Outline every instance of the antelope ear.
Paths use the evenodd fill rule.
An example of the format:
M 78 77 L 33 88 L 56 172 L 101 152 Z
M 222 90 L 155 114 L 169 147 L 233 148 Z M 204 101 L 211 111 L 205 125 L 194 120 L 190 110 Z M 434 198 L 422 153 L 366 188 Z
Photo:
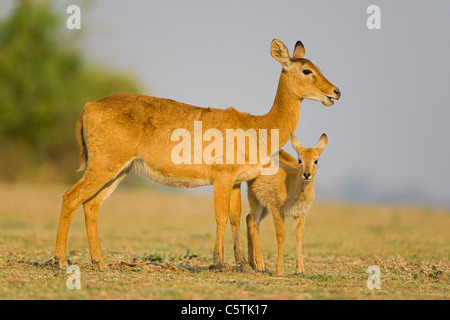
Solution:
M 277 39 L 274 39 L 271 44 L 271 48 L 270 52 L 273 58 L 282 64 L 284 68 L 288 67 L 291 63 L 291 61 L 287 47 L 285 46 L 283 42 Z
M 318 149 L 319 153 L 321 154 L 327 145 L 328 141 L 327 135 L 324 133 L 323 133 L 320 138 L 315 148 Z
M 303 146 L 295 135 L 290 132 L 290 136 L 292 145 L 295 151 L 299 154 L 303 148 Z
M 305 49 L 302 42 L 301 41 L 297 41 L 295 47 L 292 57 L 292 59 L 300 59 L 304 58 L 305 54 Z

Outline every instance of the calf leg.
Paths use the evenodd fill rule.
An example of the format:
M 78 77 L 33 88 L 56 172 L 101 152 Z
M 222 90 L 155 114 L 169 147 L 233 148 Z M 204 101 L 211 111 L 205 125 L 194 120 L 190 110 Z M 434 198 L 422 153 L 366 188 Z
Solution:
M 270 211 L 271 211 L 273 215 L 273 219 L 275 228 L 278 247 L 277 261 L 276 266 L 278 276 L 283 274 L 283 248 L 285 240 L 285 231 L 284 220 L 282 216 L 281 215 L 279 210 L 275 208 L 271 208 Z
M 304 231 L 304 228 L 306 216 L 305 214 L 304 214 L 299 217 L 295 219 L 294 224 L 295 222 L 295 230 L 297 241 L 296 263 L 296 270 L 297 274 L 302 275 L 304 275 L 305 270 L 304 269 L 303 261 L 302 248 L 302 243 Z

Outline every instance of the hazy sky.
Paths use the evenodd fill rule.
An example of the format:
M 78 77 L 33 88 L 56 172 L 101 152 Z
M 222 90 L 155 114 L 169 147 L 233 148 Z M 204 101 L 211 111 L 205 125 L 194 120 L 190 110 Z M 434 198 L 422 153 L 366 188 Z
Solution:
M 291 52 L 296 41 L 301 40 L 305 44 L 307 58 L 313 61 L 330 81 L 341 89 L 342 98 L 329 108 L 318 102 L 304 100 L 301 107 L 301 117 L 296 134 L 305 146 L 313 146 L 324 131 L 329 136 L 329 144 L 322 157 L 316 183 L 318 197 L 329 199 L 411 202 L 450 206 L 450 150 L 449 146 L 450 128 L 450 0 L 423 1 L 298 1 L 124 1 L 98 0 L 93 3 L 86 1 L 58 1 L 57 7 L 64 16 L 67 4 L 79 4 L 82 11 L 83 46 L 92 60 L 135 75 L 144 86 L 145 94 L 168 98 L 195 105 L 224 108 L 232 106 L 241 111 L 257 114 L 268 113 L 274 99 L 281 67 L 269 54 L 271 39 L 277 38 L 283 41 Z M 366 8 L 373 3 L 381 7 L 381 30 L 368 30 Z M 293 154 L 293 150 L 288 144 L 284 149 Z

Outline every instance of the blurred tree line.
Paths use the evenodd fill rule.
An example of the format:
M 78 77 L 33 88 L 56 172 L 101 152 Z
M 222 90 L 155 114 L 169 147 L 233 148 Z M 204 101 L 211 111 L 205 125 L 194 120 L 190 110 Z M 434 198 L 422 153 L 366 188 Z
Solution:
M 86 102 L 98 100 L 114 93 L 139 91 L 139 86 L 130 76 L 118 73 L 89 63 L 78 48 L 80 30 L 72 31 L 67 30 L 65 23 L 67 16 L 55 11 L 49 1 L 19 0 L 12 14 L 0 21 L 0 181 L 28 180 L 72 182 L 81 175 L 75 172 L 79 159 L 79 149 L 76 142 L 75 131 L 76 122 Z

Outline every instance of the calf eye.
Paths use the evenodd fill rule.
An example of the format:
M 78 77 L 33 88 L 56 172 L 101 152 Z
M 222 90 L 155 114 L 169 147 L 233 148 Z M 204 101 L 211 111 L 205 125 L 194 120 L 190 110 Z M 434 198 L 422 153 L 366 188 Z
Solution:
M 299 159 L 298 158 L 298 163 L 301 164 L 303 162 Z
M 303 74 L 307 75 L 312 73 L 313 72 L 307 69 L 305 69 L 301 72 L 303 72 Z
M 315 160 L 314 163 L 315 164 L 317 165 L 318 164 L 318 160 Z

